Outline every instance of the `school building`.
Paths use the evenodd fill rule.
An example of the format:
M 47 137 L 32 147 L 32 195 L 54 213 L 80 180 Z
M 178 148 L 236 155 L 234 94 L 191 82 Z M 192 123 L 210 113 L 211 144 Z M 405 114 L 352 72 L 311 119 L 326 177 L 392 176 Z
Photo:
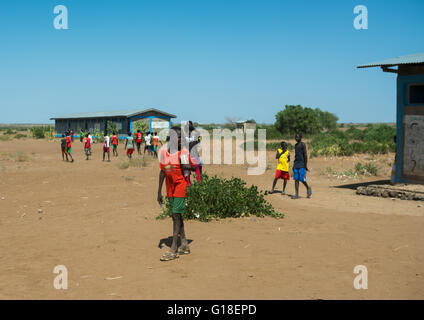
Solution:
M 171 119 L 176 118 L 175 115 L 153 108 L 142 110 L 128 110 L 100 112 L 74 113 L 52 118 L 50 120 L 55 120 L 55 131 L 60 135 L 68 130 L 72 130 L 76 135 L 82 129 L 91 133 L 97 132 L 107 132 L 109 122 L 115 123 L 119 136 L 124 137 L 128 135 L 128 132 L 132 132 L 133 122 L 138 121 L 145 121 L 150 132 L 172 127 L 171 126 Z
M 358 66 L 360 68 L 380 67 L 382 71 L 397 74 L 397 110 L 396 123 L 397 127 L 396 140 L 397 144 L 396 149 L 396 166 L 394 182 L 401 183 L 424 183 L 424 53 L 409 55 Z

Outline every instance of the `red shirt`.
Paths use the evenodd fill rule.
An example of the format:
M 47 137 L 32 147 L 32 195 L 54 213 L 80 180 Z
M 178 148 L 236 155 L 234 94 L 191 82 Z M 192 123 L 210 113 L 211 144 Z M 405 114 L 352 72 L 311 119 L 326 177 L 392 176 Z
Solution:
M 85 148 L 90 148 L 90 138 L 88 137 L 86 137 Z
M 186 197 L 186 191 L 187 185 L 182 171 L 181 164 L 192 164 L 188 150 L 184 149 L 173 154 L 171 154 L 165 149 L 163 149 L 160 156 L 160 169 L 165 173 L 165 177 L 167 193 L 167 197 L 169 198 L 173 197 L 184 198 Z
M 142 141 L 142 133 L 137 132 L 136 135 L 136 141 L 137 143 L 141 143 Z
M 67 136 L 66 139 L 66 146 L 67 148 L 71 148 L 71 141 L 72 141 L 70 136 Z
M 114 135 L 112 137 L 112 144 L 114 145 L 118 145 L 118 136 Z

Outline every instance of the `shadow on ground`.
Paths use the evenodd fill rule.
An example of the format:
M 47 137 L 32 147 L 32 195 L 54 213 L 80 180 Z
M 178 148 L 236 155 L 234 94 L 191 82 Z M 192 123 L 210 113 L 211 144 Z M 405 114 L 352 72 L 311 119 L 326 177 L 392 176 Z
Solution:
M 159 242 L 158 246 L 160 249 L 165 245 L 170 248 L 172 244 L 173 238 L 171 235 L 170 237 L 161 239 Z M 177 246 L 179 247 L 181 244 L 181 240 L 182 239 L 178 238 Z M 187 239 L 187 240 L 189 244 L 194 241 L 190 239 Z
M 390 184 L 390 180 L 378 180 L 376 181 L 362 182 L 358 183 L 342 185 L 334 186 L 332 186 L 332 188 L 336 188 L 349 189 L 355 190 L 359 187 L 363 186 L 366 187 L 370 185 L 383 185 Z

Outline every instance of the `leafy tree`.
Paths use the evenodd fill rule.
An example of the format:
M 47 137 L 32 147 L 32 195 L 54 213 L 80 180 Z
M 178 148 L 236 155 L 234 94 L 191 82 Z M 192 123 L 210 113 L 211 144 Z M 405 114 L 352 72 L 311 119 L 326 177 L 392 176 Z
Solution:
M 320 121 L 321 125 L 322 128 L 331 129 L 335 129 L 337 126 L 338 117 L 336 115 L 326 111 L 323 111 L 318 108 L 315 110 Z
M 314 134 L 319 132 L 322 130 L 322 126 L 316 110 L 298 105 L 286 105 L 284 110 L 281 111 L 276 114 L 276 120 L 275 125 L 278 130 L 283 134 L 293 134 L 297 132 L 301 132 L 305 134 Z
M 112 121 L 108 121 L 107 130 L 108 134 L 110 135 L 116 132 L 117 134 L 118 132 L 118 131 L 116 123 Z
M 146 122 L 142 120 L 138 121 L 133 122 L 133 134 L 139 130 L 144 133 L 144 132 L 148 131 L 148 126 Z

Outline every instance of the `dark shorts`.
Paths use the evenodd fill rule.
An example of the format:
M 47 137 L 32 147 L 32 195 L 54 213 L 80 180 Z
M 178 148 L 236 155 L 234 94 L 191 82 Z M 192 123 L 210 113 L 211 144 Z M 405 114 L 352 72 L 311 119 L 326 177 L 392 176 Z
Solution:
M 65 148 L 61 148 L 62 154 L 65 154 L 66 153 L 66 149 Z
M 182 198 L 174 197 L 169 199 L 171 207 L 172 213 L 185 213 L 186 211 L 186 198 Z
M 294 176 L 294 180 L 297 181 L 306 182 L 306 169 L 304 168 L 300 168 L 298 169 L 294 168 L 293 170 Z
M 107 153 L 111 152 L 110 151 L 110 147 L 103 147 L 103 151 Z
M 132 148 L 130 149 L 129 147 L 126 152 L 127 155 L 132 155 L 134 151 L 134 149 Z
M 117 149 L 117 145 L 113 144 L 112 146 L 113 150 L 116 150 Z
M 137 142 L 136 144 L 137 146 L 137 150 L 140 150 L 141 144 L 141 142 Z
M 275 179 L 277 179 L 290 180 L 290 176 L 289 172 L 278 170 L 276 170 L 275 177 Z

